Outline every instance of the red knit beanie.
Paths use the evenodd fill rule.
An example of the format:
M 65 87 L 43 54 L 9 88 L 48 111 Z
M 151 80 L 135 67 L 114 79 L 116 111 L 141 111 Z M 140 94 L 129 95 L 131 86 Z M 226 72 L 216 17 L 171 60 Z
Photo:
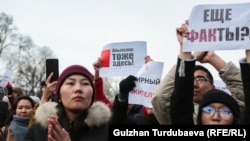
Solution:
M 57 81 L 55 95 L 56 93 L 57 101 L 58 101 L 61 96 L 60 95 L 60 89 L 62 85 L 66 78 L 72 75 L 78 74 L 81 75 L 85 76 L 90 82 L 91 85 L 93 89 L 93 92 L 91 106 L 94 100 L 95 92 L 95 88 L 93 82 L 94 78 L 92 74 L 84 67 L 80 65 L 72 65 L 70 66 L 65 69 L 64 70 L 60 75 Z

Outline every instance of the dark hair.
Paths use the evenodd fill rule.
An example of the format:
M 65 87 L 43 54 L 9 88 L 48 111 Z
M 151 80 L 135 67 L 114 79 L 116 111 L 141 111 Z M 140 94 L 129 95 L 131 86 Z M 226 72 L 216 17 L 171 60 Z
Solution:
M 10 125 L 10 123 L 13 119 L 13 115 L 17 114 L 16 113 L 17 106 L 19 102 L 19 101 L 23 100 L 27 100 L 30 101 L 30 102 L 32 106 L 32 108 L 33 108 L 35 104 L 33 100 L 30 96 L 26 95 L 22 96 L 21 96 L 16 99 L 13 104 L 11 108 L 11 111 L 9 116 L 8 117 L 7 122 L 6 120 L 6 125 Z
M 18 87 L 16 87 L 13 89 L 13 93 L 14 92 L 18 94 L 18 96 L 22 96 L 23 95 L 23 91 L 22 88 Z
M 213 76 L 212 75 L 208 69 L 201 65 L 196 65 L 195 67 L 195 71 L 200 70 L 206 72 L 208 78 L 210 83 L 213 84 L 214 84 Z
M 89 107 L 93 104 L 95 96 L 95 86 L 93 82 L 94 78 L 94 77 L 88 69 L 83 66 L 79 65 L 72 65 L 70 66 L 69 66 L 65 69 L 63 71 L 60 75 L 57 81 L 55 93 L 56 95 L 56 99 L 59 103 L 59 99 L 61 98 L 60 89 L 63 83 L 66 79 L 68 77 L 74 74 L 77 74 L 85 76 L 90 82 L 91 87 L 93 88 L 93 92 L 92 99 L 91 103 Z

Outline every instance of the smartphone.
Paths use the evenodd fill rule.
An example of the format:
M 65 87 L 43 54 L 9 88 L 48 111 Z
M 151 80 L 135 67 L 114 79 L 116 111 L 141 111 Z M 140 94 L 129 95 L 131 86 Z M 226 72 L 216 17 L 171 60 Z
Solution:
M 50 81 L 50 82 L 57 81 L 59 76 L 59 60 L 56 58 L 48 58 L 50 59 L 46 59 L 46 81 L 51 72 L 53 72 L 53 75 Z

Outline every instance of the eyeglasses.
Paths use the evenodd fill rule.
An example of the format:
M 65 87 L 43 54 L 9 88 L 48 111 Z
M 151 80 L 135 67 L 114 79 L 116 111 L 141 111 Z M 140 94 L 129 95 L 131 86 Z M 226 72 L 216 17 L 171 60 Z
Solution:
M 202 76 L 199 76 L 194 78 L 194 82 L 196 82 L 200 84 L 205 82 L 209 80 L 207 79 L 206 78 Z
M 213 116 L 215 113 L 216 112 L 218 111 L 220 115 L 222 118 L 227 120 L 228 119 L 232 116 L 232 111 L 229 109 L 225 108 L 221 108 L 217 110 L 214 108 L 209 106 L 204 107 L 202 109 L 202 113 L 206 114 L 210 116 Z

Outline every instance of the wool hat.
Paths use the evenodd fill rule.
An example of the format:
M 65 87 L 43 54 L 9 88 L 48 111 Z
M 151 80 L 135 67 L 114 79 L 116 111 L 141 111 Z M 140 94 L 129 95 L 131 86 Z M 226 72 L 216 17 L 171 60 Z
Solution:
M 239 106 L 236 100 L 229 94 L 222 90 L 217 89 L 214 89 L 210 90 L 205 94 L 203 98 L 199 104 L 199 116 L 201 112 L 203 107 L 204 107 L 212 103 L 222 103 L 228 107 L 233 113 L 234 117 L 239 118 L 240 114 Z
M 95 88 L 93 82 L 94 78 L 92 74 L 84 67 L 80 65 L 72 65 L 70 66 L 65 69 L 64 70 L 60 75 L 57 81 L 55 93 L 56 94 L 57 100 L 58 101 L 60 97 L 60 89 L 62 85 L 66 78 L 72 75 L 78 74 L 81 75 L 85 76 L 90 82 L 91 85 L 93 89 L 93 92 L 91 104 L 91 106 L 94 100 L 95 92 Z

